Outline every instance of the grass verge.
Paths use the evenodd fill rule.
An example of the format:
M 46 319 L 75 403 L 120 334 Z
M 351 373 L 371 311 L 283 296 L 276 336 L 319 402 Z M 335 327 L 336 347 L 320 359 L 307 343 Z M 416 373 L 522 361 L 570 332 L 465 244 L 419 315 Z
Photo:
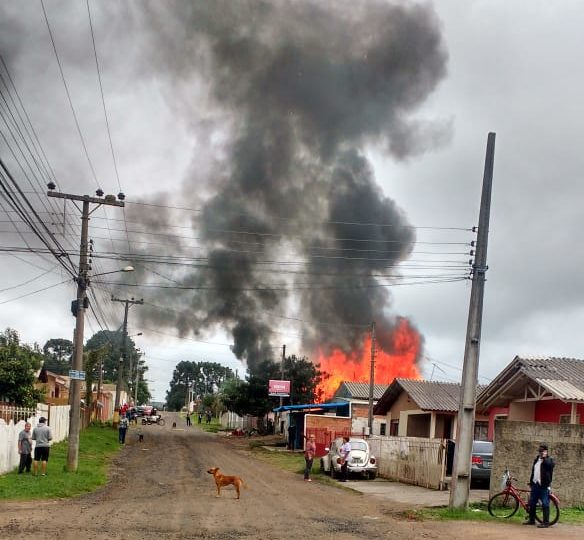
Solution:
M 521 509 L 511 518 L 496 518 L 491 516 L 488 512 L 486 504 L 475 504 L 469 506 L 468 511 L 458 510 L 451 510 L 448 508 L 430 508 L 411 510 L 403 513 L 404 517 L 411 520 L 433 520 L 448 521 L 455 520 L 478 521 L 495 521 L 511 523 L 520 523 L 524 521 L 528 515 Z M 579 508 L 560 508 L 560 523 L 584 524 L 584 510 Z
M 18 500 L 66 498 L 93 491 L 106 483 L 108 465 L 112 457 L 120 448 L 117 431 L 108 426 L 91 426 L 80 432 L 78 469 L 77 473 L 70 473 L 65 471 L 67 451 L 67 441 L 60 442 L 51 447 L 49 460 L 47 466 L 47 476 L 34 476 L 30 473 L 17 474 L 15 470 L 0 477 L 0 500 Z

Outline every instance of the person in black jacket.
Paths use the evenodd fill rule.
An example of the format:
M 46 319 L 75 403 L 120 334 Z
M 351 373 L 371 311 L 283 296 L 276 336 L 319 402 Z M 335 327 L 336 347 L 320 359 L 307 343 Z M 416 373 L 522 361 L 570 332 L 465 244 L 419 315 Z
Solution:
M 538 454 L 533 463 L 529 483 L 531 490 L 529 504 L 529 519 L 523 523 L 526 525 L 535 525 L 536 505 L 540 499 L 542 503 L 543 517 L 543 522 L 537 526 L 543 528 L 549 527 L 549 492 L 550 492 L 555 462 L 548 454 L 548 447 L 546 443 L 541 443 L 538 450 Z

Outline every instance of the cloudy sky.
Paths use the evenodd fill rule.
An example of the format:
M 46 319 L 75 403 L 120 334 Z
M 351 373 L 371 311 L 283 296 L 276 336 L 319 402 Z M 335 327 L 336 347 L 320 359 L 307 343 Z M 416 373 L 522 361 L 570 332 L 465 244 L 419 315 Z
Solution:
M 375 319 L 383 331 L 405 316 L 425 339 L 420 364 L 424 377 L 454 381 L 460 380 L 471 282 L 463 280 L 473 226 L 477 224 L 487 133 L 497 133 L 479 381 L 485 384 L 516 355 L 581 356 L 584 303 L 578 291 L 582 187 L 579 177 L 581 113 L 582 2 L 449 1 L 416 3 L 366 2 L 89 2 L 92 28 L 86 2 L 44 0 L 0 1 L 0 158 L 63 247 L 73 253 L 79 244 L 79 210 L 43 196 L 45 183 L 54 176 L 60 192 L 83 194 L 125 192 L 127 207 L 96 210 L 89 225 L 94 248 L 93 274 L 111 271 L 133 262 L 136 273 L 93 278 L 94 313 L 90 314 L 86 334 L 120 327 L 124 309 L 108 297 L 144 298 L 145 305 L 131 308 L 129 331 L 145 354 L 155 399 L 163 400 L 174 366 L 179 360 L 216 361 L 238 370 L 286 344 L 289 353 L 313 355 L 317 345 L 348 350 L 364 336 L 362 328 Z M 25 342 L 42 344 L 52 337 L 71 338 L 75 321 L 68 311 L 76 290 L 72 280 L 52 256 L 23 253 L 20 248 L 41 245 L 0 197 L 0 327 L 16 328 Z M 47 159 L 41 158 L 31 129 L 23 131 L 26 110 Z

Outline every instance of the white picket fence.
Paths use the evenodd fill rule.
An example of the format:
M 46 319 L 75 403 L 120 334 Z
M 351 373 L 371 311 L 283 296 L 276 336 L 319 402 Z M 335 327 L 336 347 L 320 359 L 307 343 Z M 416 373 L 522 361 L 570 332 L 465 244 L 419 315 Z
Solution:
M 386 478 L 405 483 L 413 484 L 435 489 L 444 489 L 445 483 L 445 472 L 446 448 L 442 440 L 411 437 L 389 437 L 373 436 L 368 440 L 373 454 L 378 459 L 379 475 Z
M 37 423 L 41 415 L 48 419 L 48 424 L 51 428 L 53 437 L 53 444 L 62 441 L 67 437 L 69 428 L 69 405 L 57 406 L 52 406 L 45 404 L 38 404 L 36 409 L 26 409 L 19 407 L 0 406 L 0 475 L 17 468 L 19 462 L 18 445 L 18 435 L 23 430 L 26 421 L 31 422 L 33 430 Z M 35 444 L 33 440 L 33 449 Z

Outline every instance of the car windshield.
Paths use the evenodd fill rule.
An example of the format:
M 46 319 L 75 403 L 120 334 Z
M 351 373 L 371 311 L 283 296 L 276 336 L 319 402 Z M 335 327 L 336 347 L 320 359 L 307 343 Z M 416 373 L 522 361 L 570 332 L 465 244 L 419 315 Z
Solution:
M 492 442 L 484 441 L 476 441 L 473 443 L 473 447 L 472 451 L 475 453 L 492 453 L 493 448 L 491 447 L 493 446 Z
M 363 442 L 358 442 L 352 441 L 351 444 L 351 450 L 354 450 L 367 451 L 367 444 Z

